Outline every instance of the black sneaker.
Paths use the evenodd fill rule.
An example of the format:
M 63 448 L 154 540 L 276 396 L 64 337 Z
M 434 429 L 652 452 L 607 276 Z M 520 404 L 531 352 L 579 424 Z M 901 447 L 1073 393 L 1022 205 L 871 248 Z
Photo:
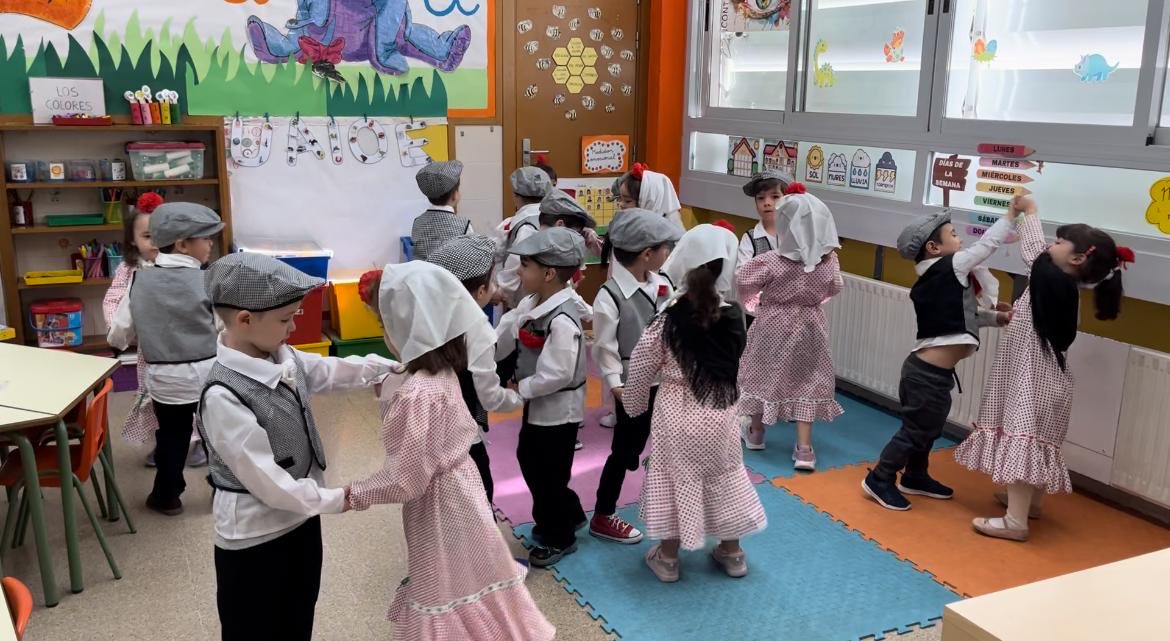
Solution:
M 905 494 L 926 496 L 934 499 L 947 500 L 953 498 L 954 493 L 953 489 L 941 483 L 925 474 L 915 475 L 902 474 L 896 488 Z
M 544 546 L 539 546 L 532 549 L 529 555 L 529 564 L 534 567 L 547 567 L 553 565 L 558 562 L 565 556 L 578 550 L 575 542 L 566 548 L 559 548 Z
M 176 516 L 183 513 L 183 508 L 181 500 L 177 497 L 169 501 L 159 501 L 152 495 L 148 495 L 146 502 L 146 507 L 152 510 L 168 516 Z
M 911 509 L 911 504 L 898 490 L 894 483 L 877 479 L 871 469 L 861 484 L 863 491 L 880 505 L 890 510 L 905 511 Z

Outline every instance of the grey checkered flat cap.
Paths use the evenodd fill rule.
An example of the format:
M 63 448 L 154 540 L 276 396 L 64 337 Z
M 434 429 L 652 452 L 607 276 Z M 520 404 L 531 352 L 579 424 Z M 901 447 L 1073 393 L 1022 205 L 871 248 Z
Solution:
M 225 256 L 212 263 L 205 272 L 205 288 L 214 306 L 258 312 L 269 311 L 303 299 L 309 292 L 323 285 L 326 281 L 308 275 L 275 258 L 262 254 L 246 252 L 237 252 Z
M 535 233 L 516 243 L 510 248 L 509 253 L 524 257 L 528 257 L 543 265 L 551 267 L 580 267 L 585 260 L 585 246 L 583 238 L 579 233 L 563 227 L 552 227 Z
M 451 192 L 460 183 L 463 164 L 457 160 L 441 162 L 432 162 L 422 167 L 416 175 L 416 181 L 421 192 L 429 199 L 437 199 Z
M 592 216 L 572 197 L 563 191 L 553 188 L 544 198 L 540 204 L 540 214 L 574 217 L 582 221 L 584 227 L 592 228 L 596 227 L 596 223 Z
M 222 230 L 224 225 L 219 216 L 211 209 L 203 205 L 185 202 L 169 202 L 158 206 L 150 216 L 149 225 L 153 243 L 160 248 L 172 245 L 181 240 L 210 237 Z
M 897 240 L 897 249 L 900 255 L 910 260 L 914 260 L 936 230 L 940 227 L 951 222 L 951 215 L 948 209 L 937 213 L 922 216 L 917 218 L 900 233 Z
M 772 169 L 760 173 L 755 174 L 742 188 L 745 195 L 753 197 L 759 192 L 761 183 L 768 180 L 776 180 L 780 181 L 782 190 L 795 181 L 794 175 Z
M 552 188 L 551 180 L 546 172 L 536 167 L 526 166 L 513 171 L 510 178 L 513 192 L 518 195 L 529 198 L 544 198 Z
M 470 234 L 455 237 L 445 242 L 435 251 L 428 256 L 427 261 L 444 268 L 461 281 L 478 278 L 490 273 L 496 261 L 498 248 L 496 242 L 486 236 Z
M 608 228 L 608 237 L 614 247 L 627 251 L 639 251 L 667 243 L 676 243 L 681 237 L 681 233 L 676 226 L 659 213 L 637 208 L 629 208 L 617 213 Z

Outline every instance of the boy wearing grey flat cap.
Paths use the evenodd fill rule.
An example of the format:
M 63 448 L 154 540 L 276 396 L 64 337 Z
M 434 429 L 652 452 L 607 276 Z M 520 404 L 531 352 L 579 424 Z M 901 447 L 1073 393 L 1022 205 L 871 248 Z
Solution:
M 953 489 L 933 479 L 928 472 L 929 454 L 935 440 L 941 436 L 950 410 L 958 363 L 978 350 L 980 327 L 1005 325 L 1011 320 L 1011 305 L 997 303 L 998 282 L 983 264 L 1008 237 L 1018 213 L 1013 209 L 993 224 L 971 248 L 964 248 L 947 210 L 917 218 L 901 232 L 896 242 L 899 255 L 916 262 L 917 279 L 910 292 L 917 319 L 917 343 L 903 364 L 899 392 L 903 424 L 882 451 L 878 462 L 862 482 L 862 490 L 884 508 L 900 511 L 908 510 L 911 506 L 904 493 L 945 500 L 953 497 Z
M 185 488 L 183 470 L 192 444 L 193 420 L 202 387 L 214 361 L 217 330 L 211 304 L 204 289 L 202 266 L 211 258 L 215 236 L 224 226 L 217 213 L 202 205 L 184 202 L 170 202 L 158 206 L 151 215 L 149 225 L 153 241 L 159 249 L 154 265 L 142 267 L 134 274 L 125 296 L 111 319 L 107 340 L 114 349 L 124 350 L 136 342 L 146 364 L 146 384 L 158 423 L 155 458 L 156 472 L 152 490 L 145 502 L 149 509 L 171 516 L 183 513 L 181 496 Z
M 501 229 L 504 239 L 503 246 L 505 253 L 516 243 L 539 231 L 540 227 L 540 203 L 553 188 L 548 174 L 535 166 L 527 166 L 518 169 L 512 173 L 511 180 L 516 210 L 514 215 L 504 222 Z M 514 307 L 523 296 L 517 274 L 520 258 L 512 254 L 507 254 L 496 278 L 499 289 L 498 297 L 509 307 Z
M 496 356 L 504 379 L 514 380 L 525 406 L 517 453 L 518 462 L 533 499 L 534 537 L 537 543 L 529 555 L 530 564 L 539 567 L 550 566 L 577 549 L 575 532 L 587 523 L 578 495 L 569 487 L 577 432 L 583 421 L 586 372 L 581 302 L 568 284 L 584 259 L 584 242 L 579 234 L 559 226 L 540 231 L 517 243 L 510 251 L 521 257 L 520 278 L 525 291 L 532 292 L 502 318 L 497 329 L 498 342 Z
M 658 273 L 681 235 L 676 225 L 660 214 L 639 208 L 628 208 L 617 213 L 608 229 L 609 240 L 613 247 L 612 276 L 599 290 L 594 303 L 594 340 L 593 355 L 614 398 L 616 422 L 612 437 L 611 452 L 604 466 L 597 492 L 596 510 L 590 524 L 590 534 L 601 539 L 626 544 L 638 543 L 643 537 L 642 532 L 616 514 L 617 503 L 627 470 L 636 470 L 650 433 L 651 411 L 632 417 L 626 413 L 621 401 L 631 355 L 643 332 L 674 293 L 669 279 Z M 654 407 L 652 391 L 650 407 Z
M 485 314 L 482 324 L 465 334 L 469 362 L 465 370 L 456 372 L 465 404 L 479 427 L 469 453 L 479 472 L 490 504 L 494 498 L 494 485 L 490 469 L 490 459 L 483 441 L 483 434 L 489 429 L 488 412 L 509 412 L 521 407 L 522 401 L 516 392 L 502 387 L 495 360 L 497 337 Z M 429 262 L 444 268 L 459 279 L 480 308 L 487 306 L 496 295 L 493 278 L 497 247 L 495 241 L 485 236 L 465 235 L 447 241 L 430 257 Z
M 338 359 L 295 350 L 286 344 L 304 295 L 324 284 L 320 278 L 311 277 L 274 258 L 254 253 L 233 253 L 214 262 L 205 273 L 206 294 L 225 326 L 216 345 L 216 360 L 201 395 L 200 426 L 209 454 L 208 482 L 217 489 L 213 501 L 218 611 L 225 641 L 268 638 L 310 640 L 323 563 L 320 514 L 344 512 L 346 488 L 324 488 L 325 454 L 311 407 L 311 393 L 373 385 L 402 366 L 376 355 Z
M 463 164 L 457 160 L 442 162 L 432 162 L 422 167 L 416 175 L 416 181 L 420 190 L 432 205 L 413 221 L 412 227 L 413 259 L 425 260 L 443 243 L 455 236 L 474 233 L 469 220 L 456 216 L 456 209 L 460 200 L 460 184 Z

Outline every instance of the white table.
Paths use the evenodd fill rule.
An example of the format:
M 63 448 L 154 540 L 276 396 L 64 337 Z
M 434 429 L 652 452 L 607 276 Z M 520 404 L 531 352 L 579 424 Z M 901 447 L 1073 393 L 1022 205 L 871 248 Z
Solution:
M 1063 641 L 1140 640 L 1166 639 L 1170 633 L 1170 548 L 1164 550 L 947 605 L 943 617 L 942 641 L 1037 641 L 1050 639 Z
M 66 473 L 72 470 L 66 428 L 63 418 L 93 389 L 119 366 L 118 360 L 80 354 L 64 350 L 52 350 L 0 343 L 0 416 L 14 421 L 0 420 L 0 436 L 14 442 L 19 449 L 25 473 L 26 492 L 36 541 L 46 605 L 53 608 L 59 602 L 55 578 L 48 552 L 36 459 L 31 442 L 21 431 L 37 425 L 55 425 L 59 469 Z M 72 592 L 79 593 L 84 590 L 72 493 L 68 483 L 62 483 L 61 496 L 66 532 L 66 543 Z

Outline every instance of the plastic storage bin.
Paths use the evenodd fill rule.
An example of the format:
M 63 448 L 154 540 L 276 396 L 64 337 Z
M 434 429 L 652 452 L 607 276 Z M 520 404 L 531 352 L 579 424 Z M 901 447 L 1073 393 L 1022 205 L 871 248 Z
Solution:
M 98 163 L 93 160 L 66 160 L 67 176 L 69 181 L 97 181 L 99 174 Z
M 237 237 L 235 244 L 235 251 L 259 253 L 274 257 L 311 276 L 323 279 L 328 279 L 329 263 L 333 255 L 332 251 L 321 247 L 313 241 L 281 240 L 264 237 L 242 238 Z
M 8 181 L 15 183 L 35 182 L 37 179 L 37 166 L 34 161 L 24 160 L 15 160 L 6 162 L 6 168 Z
M 297 344 L 291 346 L 300 351 L 312 353 L 326 357 L 330 355 L 331 341 L 327 339 L 315 343 Z
M 379 317 L 360 299 L 358 292 L 360 273 L 335 273 L 330 280 L 330 299 L 331 313 L 330 324 L 335 334 L 343 341 L 373 338 L 381 339 L 383 332 Z
M 344 340 L 337 337 L 334 333 L 326 332 L 326 336 L 332 343 L 331 353 L 335 356 L 342 358 L 349 356 L 366 356 L 370 354 L 376 354 L 386 358 L 395 359 L 382 337 L 351 340 Z
M 134 178 L 138 181 L 199 179 L 203 178 L 205 145 L 199 142 L 135 142 L 126 145 Z
M 80 346 L 83 340 L 83 308 L 81 300 L 76 298 L 64 298 L 38 301 L 30 304 L 30 321 L 36 335 L 38 347 L 53 348 Z
M 315 290 L 306 295 L 294 318 L 295 328 L 286 341 L 291 345 L 312 344 L 319 343 L 322 339 L 324 287 Z

